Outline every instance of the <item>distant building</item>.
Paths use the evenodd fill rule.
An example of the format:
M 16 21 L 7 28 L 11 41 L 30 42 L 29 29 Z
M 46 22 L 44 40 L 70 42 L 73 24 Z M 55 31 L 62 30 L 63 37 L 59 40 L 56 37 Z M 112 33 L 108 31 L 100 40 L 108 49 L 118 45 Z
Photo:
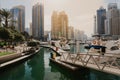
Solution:
M 29 31 L 29 35 L 32 36 L 32 23 L 30 23 L 30 25 L 29 29 L 30 27 Z
M 58 39 L 59 37 L 60 28 L 58 22 L 58 15 L 57 11 L 55 11 L 52 13 L 51 20 L 51 33 L 52 39 Z
M 59 39 L 60 37 L 64 37 L 68 39 L 68 18 L 67 14 L 63 11 L 58 13 L 59 12 L 54 11 L 51 17 L 51 27 L 52 27 L 51 31 L 52 39 Z
M 59 19 L 60 32 L 60 37 L 64 37 L 68 39 L 68 18 L 67 14 L 63 11 L 59 13 L 59 17 L 58 21 Z
M 101 8 L 97 10 L 97 33 L 100 34 L 105 34 L 105 25 L 106 13 L 106 9 L 105 9 L 101 7 Z
M 68 29 L 68 39 L 71 39 L 69 40 L 74 39 L 74 28 L 71 26 L 69 26 Z
M 37 4 L 34 5 L 32 9 L 32 33 L 33 37 L 40 40 L 44 40 L 44 8 L 42 4 L 37 3 Z
M 117 7 L 117 3 L 110 3 L 108 6 L 108 10 L 106 14 L 106 22 L 105 20 L 106 26 L 105 24 L 106 28 L 106 34 L 109 34 L 113 36 L 116 36 L 116 38 L 120 36 L 120 11 Z
M 85 35 L 84 31 L 81 31 L 77 29 L 75 29 L 74 34 L 74 39 L 76 40 L 80 40 L 81 42 L 85 42 L 87 39 L 87 35 Z
M 16 30 L 20 32 L 24 32 L 25 30 L 25 7 L 21 5 L 20 6 L 16 6 L 14 7 L 10 10 L 12 14 L 12 18 L 13 22 L 10 24 L 15 27 Z
M 97 31 L 96 19 L 96 16 L 94 16 L 94 35 L 98 34 Z
M 45 31 L 44 34 L 44 40 L 47 41 L 51 41 L 51 31 Z

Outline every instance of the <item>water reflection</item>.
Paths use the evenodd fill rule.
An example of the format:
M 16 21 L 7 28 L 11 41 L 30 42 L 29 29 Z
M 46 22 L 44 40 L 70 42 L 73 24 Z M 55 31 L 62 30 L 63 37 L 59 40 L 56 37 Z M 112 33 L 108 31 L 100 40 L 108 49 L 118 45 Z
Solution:
M 89 79 L 90 80 L 120 80 L 120 76 L 118 76 L 106 73 L 101 72 L 94 70 L 90 70 Z
M 15 65 L 17 66 L 11 67 L 11 68 L 1 72 L 0 75 L 0 80 L 44 80 L 45 69 L 44 62 L 44 49 L 42 49 L 42 51 L 41 49 L 39 53 L 41 53 L 36 55 L 37 56 L 31 57 L 33 58 L 21 64 Z
M 83 44 L 78 45 L 80 46 L 75 45 L 71 44 L 73 45 L 70 45 L 70 52 L 72 53 L 83 52 L 87 52 L 87 50 L 85 49 Z
M 72 71 L 62 68 L 59 66 L 52 63 L 50 64 L 51 68 L 51 72 L 59 73 L 60 71 L 60 77 L 56 80 L 120 80 L 120 76 L 113 75 L 111 74 L 105 73 L 98 71 L 86 68 L 82 68 L 82 67 L 77 71 Z
M 86 74 L 89 74 L 89 70 L 84 68 L 84 69 L 79 70 L 77 71 L 73 71 L 60 66 L 56 65 L 52 63 L 50 63 L 51 68 L 51 72 L 53 72 L 57 74 L 59 73 L 59 78 L 55 80 L 88 80 L 88 77 L 86 77 Z M 82 70 L 83 72 L 81 72 Z M 83 71 L 83 70 L 84 70 L 85 71 Z
M 34 58 L 29 61 L 28 60 L 28 64 L 31 69 L 31 77 L 36 80 L 44 80 L 44 76 L 45 72 L 43 71 L 45 71 L 44 62 L 44 49 L 42 49 L 39 53 L 41 54 L 37 54 Z
M 21 64 L 23 65 L 16 66 L 18 67 L 14 67 L 13 66 L 14 70 L 10 68 L 9 71 L 7 70 L 0 72 L 0 80 L 17 80 L 15 79 L 20 80 L 24 80 L 25 70 L 25 65 Z

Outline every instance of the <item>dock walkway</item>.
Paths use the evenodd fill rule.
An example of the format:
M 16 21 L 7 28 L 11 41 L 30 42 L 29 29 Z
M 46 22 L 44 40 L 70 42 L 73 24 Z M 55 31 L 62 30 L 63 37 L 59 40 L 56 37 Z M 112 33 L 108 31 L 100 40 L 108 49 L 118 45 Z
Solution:
M 57 63 L 60 61 L 61 66 L 63 63 L 66 63 L 79 66 L 82 67 L 80 66 L 93 69 L 98 71 L 105 72 L 111 74 L 117 75 L 120 76 L 120 54 L 109 54 L 107 53 L 103 55 L 96 53 L 90 53 L 92 52 L 84 53 L 79 53 L 73 54 L 60 49 L 57 50 L 57 52 L 62 56 L 56 57 L 54 61 Z M 51 49 L 55 50 L 55 47 L 47 46 L 48 47 L 53 48 Z
M 59 58 L 55 58 L 58 59 L 64 62 L 69 63 L 80 66 L 89 68 L 104 72 L 111 73 L 109 74 L 119 75 L 120 77 L 120 55 L 114 55 L 108 54 L 104 55 L 96 54 L 90 54 L 82 53 L 74 54 L 66 53 L 62 53 L 62 54 Z

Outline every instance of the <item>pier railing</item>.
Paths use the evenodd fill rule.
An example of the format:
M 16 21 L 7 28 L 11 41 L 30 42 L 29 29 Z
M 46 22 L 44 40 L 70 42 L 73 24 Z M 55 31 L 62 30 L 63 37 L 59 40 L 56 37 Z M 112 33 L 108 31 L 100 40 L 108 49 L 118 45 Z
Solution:
M 99 54 L 83 53 L 84 54 L 80 53 L 76 54 L 66 53 L 61 53 L 61 55 L 60 60 L 65 62 L 69 62 L 73 64 L 80 65 L 85 67 L 89 67 L 101 70 L 105 70 L 110 69 L 115 70 L 113 69 L 118 70 L 119 70 L 120 73 L 120 53 L 119 55 L 115 54 L 117 55 L 107 54 L 103 55 Z

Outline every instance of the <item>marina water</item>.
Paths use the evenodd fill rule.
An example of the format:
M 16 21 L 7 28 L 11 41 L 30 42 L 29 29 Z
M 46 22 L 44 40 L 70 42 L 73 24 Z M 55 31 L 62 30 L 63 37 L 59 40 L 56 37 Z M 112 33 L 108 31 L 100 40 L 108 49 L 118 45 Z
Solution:
M 32 57 L 32 58 L 21 63 L 11 67 L 3 71 L 0 71 L 0 80 L 120 80 L 120 76 L 117 76 L 101 72 L 89 69 L 82 69 L 81 67 L 81 70 L 75 71 L 75 72 L 61 67 L 57 65 L 50 62 L 49 60 L 50 56 L 50 52 L 51 52 L 49 49 L 43 48 L 39 51 L 39 53 Z M 72 46 L 71 46 L 72 48 L 70 49 L 76 49 Z

